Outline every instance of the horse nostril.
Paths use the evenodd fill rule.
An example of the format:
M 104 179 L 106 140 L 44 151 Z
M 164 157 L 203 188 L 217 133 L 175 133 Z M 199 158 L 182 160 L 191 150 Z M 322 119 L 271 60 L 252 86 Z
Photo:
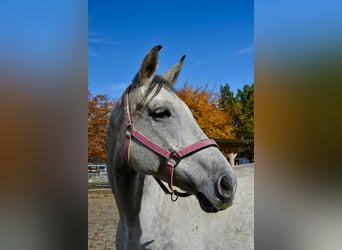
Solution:
M 232 196 L 234 191 L 234 187 L 233 185 L 227 176 L 221 176 L 218 181 L 217 183 L 217 187 L 218 195 L 221 199 L 230 199 Z

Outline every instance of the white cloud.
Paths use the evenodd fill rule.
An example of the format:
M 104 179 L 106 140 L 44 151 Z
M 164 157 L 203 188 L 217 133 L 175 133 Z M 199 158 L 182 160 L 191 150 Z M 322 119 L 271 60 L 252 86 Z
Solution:
M 104 57 L 109 55 L 118 57 L 122 56 L 121 49 L 122 49 L 122 45 L 120 43 L 110 39 L 103 37 L 102 37 L 98 34 L 91 32 L 92 33 L 88 33 L 88 55 L 91 57 L 95 57 L 99 58 L 100 57 Z
M 113 84 L 111 85 L 111 89 L 116 89 L 114 90 L 121 89 L 119 90 L 124 89 L 130 84 L 128 84 L 124 83 L 121 83 L 117 84 Z
M 118 45 L 120 44 L 116 42 L 109 39 L 103 38 L 88 38 L 88 43 L 103 44 L 114 45 Z
M 234 55 L 245 54 L 253 53 L 254 51 L 254 47 L 253 45 L 245 48 L 243 48 L 241 49 L 236 51 L 233 53 Z
M 95 52 L 91 49 L 88 47 L 88 56 L 93 57 L 98 57 L 96 58 L 103 57 L 101 55 Z

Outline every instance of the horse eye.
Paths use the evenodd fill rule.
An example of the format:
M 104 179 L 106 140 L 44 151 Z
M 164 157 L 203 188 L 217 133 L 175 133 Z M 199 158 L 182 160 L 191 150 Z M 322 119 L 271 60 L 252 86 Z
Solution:
M 169 118 L 171 116 L 171 112 L 168 109 L 164 108 L 159 108 L 155 110 L 154 110 L 152 114 L 152 118 L 156 120 L 160 119 Z

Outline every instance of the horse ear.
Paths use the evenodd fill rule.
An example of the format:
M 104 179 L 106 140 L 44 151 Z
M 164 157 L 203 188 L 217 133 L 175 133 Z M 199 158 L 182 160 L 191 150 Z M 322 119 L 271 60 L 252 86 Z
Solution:
M 140 68 L 139 72 L 139 76 L 140 84 L 150 83 L 153 78 L 155 75 L 158 65 L 158 56 L 159 50 L 163 47 L 160 45 L 153 47 L 146 55 Z
M 179 62 L 168 70 L 168 71 L 163 74 L 163 78 L 164 78 L 172 85 L 174 85 L 176 82 L 178 78 L 178 77 L 183 65 L 185 57 L 187 56 L 183 55 Z

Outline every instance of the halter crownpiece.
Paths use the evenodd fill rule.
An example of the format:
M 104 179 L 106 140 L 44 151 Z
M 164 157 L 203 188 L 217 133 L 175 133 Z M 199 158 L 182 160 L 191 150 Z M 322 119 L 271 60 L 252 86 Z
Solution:
M 167 160 L 166 166 L 167 170 L 168 181 L 169 191 L 167 188 L 157 177 L 154 177 L 165 193 L 171 195 L 171 200 L 176 202 L 178 196 L 185 197 L 192 194 L 179 192 L 173 189 L 173 183 L 174 171 L 179 162 L 183 159 L 196 152 L 208 147 L 213 146 L 218 147 L 217 143 L 211 139 L 204 139 L 197 142 L 178 151 L 173 151 L 171 152 L 163 148 L 156 144 L 139 132 L 133 128 L 133 125 L 131 121 L 130 111 L 129 104 L 129 93 L 131 85 L 125 90 L 123 97 L 124 113 L 126 128 L 125 152 L 125 156 L 128 163 L 131 167 L 131 164 L 129 159 L 130 151 L 130 144 L 132 137 L 141 143 L 147 148 Z M 174 199 L 174 195 L 176 196 Z

